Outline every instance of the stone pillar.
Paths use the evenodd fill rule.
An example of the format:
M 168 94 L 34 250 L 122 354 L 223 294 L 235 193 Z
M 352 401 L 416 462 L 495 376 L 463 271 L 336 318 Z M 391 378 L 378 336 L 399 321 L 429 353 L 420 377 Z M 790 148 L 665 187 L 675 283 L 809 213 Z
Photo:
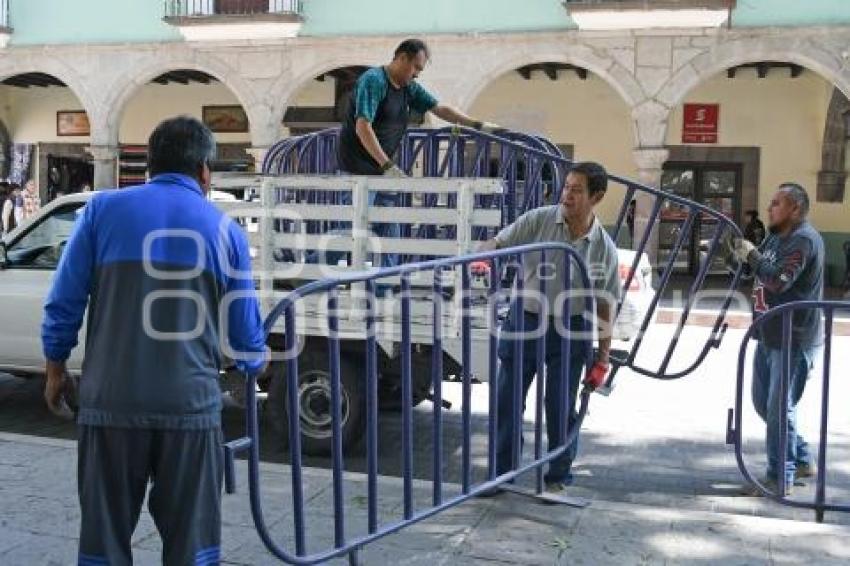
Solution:
M 644 191 L 639 191 L 636 196 L 635 218 L 634 227 L 636 248 L 647 228 L 651 229 L 650 236 L 645 250 L 653 266 L 657 265 L 658 238 L 657 221 L 653 226 L 649 226 L 649 221 L 656 199 Z M 641 184 L 653 188 L 660 187 L 663 166 L 669 156 L 669 150 L 665 148 L 637 148 L 633 152 L 638 171 L 638 179 Z
M 254 170 L 257 174 L 262 172 L 262 166 L 264 158 L 270 147 L 271 146 L 256 147 L 258 146 L 253 146 L 245 150 L 248 154 L 252 156 L 254 160 Z
M 119 152 L 119 148 L 114 145 L 93 145 L 88 148 L 89 153 L 93 156 L 94 164 L 94 170 L 93 189 L 108 189 L 117 188 L 117 160 Z
M 255 172 L 260 173 L 262 169 L 263 160 L 270 147 L 279 141 L 281 137 L 281 125 L 284 111 L 283 107 L 272 108 L 271 104 L 256 104 L 245 109 L 249 116 L 251 147 L 245 150 L 254 158 Z

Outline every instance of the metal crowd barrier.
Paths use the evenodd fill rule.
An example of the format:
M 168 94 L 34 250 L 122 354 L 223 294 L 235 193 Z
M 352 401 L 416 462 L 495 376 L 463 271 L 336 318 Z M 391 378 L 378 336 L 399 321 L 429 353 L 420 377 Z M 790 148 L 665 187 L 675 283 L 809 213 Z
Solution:
M 657 288 L 649 309 L 641 322 L 638 337 L 629 345 L 624 358 L 616 360 L 616 367 L 625 366 L 640 374 L 659 379 L 677 379 L 689 374 L 701 364 L 712 348 L 718 348 L 727 328 L 724 319 L 738 288 L 742 270 L 742 265 L 733 265 L 725 281 L 713 296 L 719 303 L 714 321 L 702 347 L 693 360 L 689 359 L 670 368 L 686 323 L 707 285 L 709 272 L 725 237 L 743 237 L 733 220 L 718 211 L 675 194 L 646 186 L 616 175 L 609 175 L 609 181 L 625 189 L 611 238 L 617 242 L 624 229 L 632 201 L 648 198 L 650 212 L 646 218 L 636 218 L 646 227 L 640 232 L 632 221 L 631 246 L 636 252 L 624 283 L 622 297 L 626 296 L 645 251 L 650 249 L 664 214 L 675 216 L 678 231 L 667 260 L 658 266 Z M 556 204 L 567 173 L 573 164 L 555 145 L 543 138 L 515 132 L 505 132 L 497 136 L 465 128 L 448 127 L 444 128 L 410 128 L 403 139 L 399 151 L 399 164 L 404 171 L 414 177 L 493 177 L 501 179 L 505 185 L 503 196 L 476 196 L 476 207 L 498 207 L 502 213 L 502 226 L 512 223 L 523 212 L 547 204 Z M 657 366 L 639 360 L 644 334 L 651 325 L 661 297 L 669 289 L 677 256 L 687 241 L 698 246 L 702 237 L 701 228 L 706 221 L 713 223 L 697 272 L 687 290 L 673 336 Z M 263 173 L 275 175 L 296 174 L 340 174 L 337 158 L 339 129 L 333 128 L 311 134 L 284 139 L 270 148 L 263 163 Z M 432 225 L 423 225 L 416 237 L 453 238 L 451 228 L 441 231 Z M 492 238 L 497 229 L 480 227 L 474 233 L 475 240 Z M 425 206 L 440 206 L 435 195 L 425 195 Z M 418 257 L 408 257 L 405 261 L 418 261 Z M 622 301 L 615 310 L 619 316 Z M 450 197 L 447 205 L 456 206 Z M 609 186 L 608 195 L 616 191 Z
M 836 310 L 850 313 L 850 301 L 796 301 L 773 308 L 757 318 L 744 335 L 739 354 L 735 407 L 729 410 L 727 428 L 727 444 L 734 445 L 738 466 L 745 479 L 757 487 L 760 492 L 778 502 L 793 507 L 814 510 L 817 522 L 822 522 L 825 511 L 850 512 L 850 503 L 830 503 L 826 501 L 826 492 L 829 408 L 833 328 Z M 793 312 L 809 309 L 822 311 L 824 316 L 824 336 L 820 426 L 816 485 L 814 495 L 811 501 L 792 499 L 785 495 L 785 473 L 779 473 L 777 492 L 771 491 L 755 478 L 747 466 L 743 451 L 743 414 L 744 378 L 746 369 L 746 355 L 749 342 L 766 322 L 781 316 L 782 326 L 783 361 L 781 372 L 780 395 L 780 415 L 787 414 L 790 376 Z M 783 418 L 779 430 L 779 444 L 784 454 L 788 436 L 787 419 Z
M 290 293 L 267 317 L 264 328 L 271 330 L 280 316 L 285 320 L 286 375 L 274 377 L 286 380 L 288 391 L 297 391 L 298 371 L 296 312 L 303 298 L 320 293 L 327 294 L 328 347 L 331 375 L 332 455 L 334 547 L 310 554 L 306 545 L 305 502 L 299 411 L 296 395 L 287 395 L 291 465 L 292 513 L 294 520 L 294 549 L 286 549 L 277 542 L 265 520 L 259 470 L 260 461 L 256 379 L 248 379 L 246 385 L 246 436 L 225 444 L 226 467 L 225 486 L 228 493 L 235 492 L 235 455 L 247 450 L 251 510 L 258 533 L 271 554 L 290 564 L 314 564 L 347 554 L 356 563 L 358 549 L 378 539 L 434 515 L 534 470 L 537 495 L 543 492 L 543 465 L 560 455 L 576 440 L 587 408 L 590 390 L 581 391 L 577 423 L 570 429 L 568 416 L 575 400 L 565 396 L 563 416 L 564 445 L 543 452 L 543 379 L 537 379 L 533 461 L 524 464 L 519 460 L 518 440 L 522 430 L 521 363 L 515 363 L 514 416 L 514 469 L 504 474 L 496 475 L 496 434 L 498 423 L 496 375 L 497 371 L 496 294 L 501 292 L 499 277 L 491 277 L 487 295 L 490 386 L 486 482 L 473 483 L 471 435 L 471 379 L 470 364 L 472 337 L 470 294 L 470 263 L 478 261 L 492 261 L 492 272 L 498 272 L 504 259 L 520 258 L 514 262 L 513 316 L 523 312 L 523 257 L 530 253 L 540 253 L 542 261 L 556 254 L 566 254 L 564 281 L 568 289 L 572 277 L 579 277 L 583 290 L 590 290 L 587 268 L 577 251 L 564 244 L 544 243 L 350 274 L 309 283 Z M 378 395 L 376 318 L 374 309 L 376 280 L 399 276 L 401 317 L 403 509 L 400 520 L 386 524 L 378 524 Z M 352 538 L 348 537 L 344 488 L 344 465 L 341 427 L 339 305 L 342 288 L 354 289 L 359 283 L 365 287 L 364 320 L 366 341 L 363 386 L 366 392 L 366 434 L 368 534 Z M 411 276 L 422 271 L 433 271 L 433 350 L 437 353 L 432 360 L 433 408 L 432 431 L 434 440 L 431 506 L 416 510 L 413 495 L 413 419 L 411 379 Z M 444 273 L 459 272 L 462 307 L 460 332 L 463 343 L 462 384 L 462 451 L 461 494 L 449 497 L 443 495 L 443 429 L 441 347 Z M 561 337 L 562 379 L 567 383 L 570 367 L 570 336 L 573 331 L 568 329 Z M 538 376 L 544 375 L 545 333 L 537 341 Z M 584 340 L 586 368 L 592 366 L 591 340 Z M 589 292 L 580 293 L 586 311 L 595 313 Z M 566 293 L 562 313 L 569 320 L 571 298 Z M 581 331 L 590 333 L 596 314 L 585 320 Z M 539 291 L 545 295 L 547 280 L 542 278 Z M 517 317 L 519 333 L 523 331 L 523 317 Z M 523 356 L 518 346 L 515 355 Z

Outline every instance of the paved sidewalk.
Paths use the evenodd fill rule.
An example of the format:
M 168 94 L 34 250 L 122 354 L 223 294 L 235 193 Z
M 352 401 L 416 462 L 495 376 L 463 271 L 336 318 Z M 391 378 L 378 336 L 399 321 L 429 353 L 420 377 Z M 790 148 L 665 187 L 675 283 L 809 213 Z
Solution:
M 517 495 L 506 494 L 496 498 L 474 500 L 366 547 L 361 556 L 364 564 L 546 564 L 772 564 L 776 563 L 847 564 L 850 560 L 850 526 L 681 509 L 596 499 L 584 510 L 540 504 Z M 75 484 L 75 442 L 0 432 L 0 565 L 21 566 L 75 563 L 79 520 Z M 276 564 L 276 560 L 265 550 L 254 529 L 248 505 L 245 464 L 239 462 L 239 493 L 224 497 L 223 562 L 229 564 Z M 292 549 L 288 467 L 277 464 L 262 464 L 265 513 L 277 542 Z M 317 552 L 333 541 L 330 471 L 309 469 L 305 474 L 310 511 L 308 549 Z M 134 539 L 136 564 L 159 564 L 159 540 L 150 517 L 144 512 Z M 346 477 L 346 505 L 355 535 L 365 527 L 365 476 L 352 473 Z M 401 481 L 396 478 L 381 478 L 380 520 L 391 521 L 400 516 Z M 424 509 L 430 497 L 431 482 L 415 482 L 416 503 Z M 447 496 L 457 493 L 457 485 L 444 488 Z

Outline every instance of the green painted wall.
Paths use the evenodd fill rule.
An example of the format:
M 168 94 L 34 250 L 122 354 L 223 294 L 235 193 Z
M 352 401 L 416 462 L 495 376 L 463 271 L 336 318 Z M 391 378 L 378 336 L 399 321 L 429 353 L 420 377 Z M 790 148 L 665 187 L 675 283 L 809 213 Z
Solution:
M 176 28 L 162 22 L 163 0 L 10 0 L 10 25 L 13 29 L 11 45 L 55 44 L 178 41 L 182 39 Z
M 733 27 L 778 25 L 783 26 L 823 25 L 850 24 L 850 0 L 737 0 L 737 7 L 733 12 L 732 23 Z
M 572 22 L 558 0 L 417 0 L 369 0 L 348 3 L 343 0 L 304 0 L 306 22 L 302 31 L 304 35 L 367 34 L 512 31 L 561 29 L 573 26 Z M 351 9 L 340 8 L 344 5 Z
M 558 0 L 303 0 L 306 21 L 301 34 L 318 36 L 388 34 L 445 33 L 570 29 L 575 26 Z M 14 29 L 11 45 L 179 41 L 181 37 L 176 29 L 162 21 L 163 0 L 10 0 L 10 24 Z M 739 0 L 733 15 L 733 26 L 850 24 L 850 0 Z
M 345 0 L 304 0 L 306 20 L 303 35 L 370 34 L 511 31 L 544 30 L 574 28 L 574 23 L 562 6 L 562 0 L 435 0 L 414 2 L 402 0 L 370 0 L 357 2 L 357 9 L 340 16 L 340 3 Z M 778 25 L 782 26 L 850 24 L 850 0 L 738 0 L 732 18 L 733 26 L 741 27 Z

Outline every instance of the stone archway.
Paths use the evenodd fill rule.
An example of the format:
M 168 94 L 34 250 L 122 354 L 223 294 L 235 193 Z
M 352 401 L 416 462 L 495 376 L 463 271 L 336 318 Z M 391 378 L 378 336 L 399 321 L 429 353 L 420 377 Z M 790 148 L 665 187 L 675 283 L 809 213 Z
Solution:
M 826 45 L 820 45 L 810 37 L 801 37 L 794 40 L 784 37 L 731 39 L 699 54 L 679 68 L 661 88 L 653 100 L 646 103 L 639 110 L 637 119 L 641 144 L 646 147 L 660 147 L 664 145 L 670 112 L 679 105 L 690 91 L 703 82 L 731 67 L 762 61 L 773 61 L 795 63 L 817 73 L 843 92 L 845 96 L 850 97 L 850 69 L 844 63 L 843 56 Z
M 123 61 L 113 62 L 133 70 L 120 76 L 103 89 L 105 94 L 100 103 L 104 118 L 92 126 L 92 144 L 91 151 L 95 160 L 95 181 L 104 186 L 115 186 L 115 162 L 119 153 L 119 139 L 121 126 L 128 105 L 139 92 L 155 78 L 169 72 L 181 70 L 199 71 L 214 78 L 226 87 L 246 113 L 252 133 L 257 124 L 263 125 L 267 119 L 267 110 L 258 101 L 257 88 L 235 69 L 218 58 L 180 46 L 163 52 L 145 51 L 140 54 L 128 54 Z
M 374 53 L 366 53 L 358 51 L 344 54 L 334 54 L 333 63 L 328 59 L 324 59 L 320 62 L 309 65 L 302 69 L 298 70 L 296 75 L 290 74 L 284 74 L 270 87 L 270 93 L 274 95 L 270 104 L 270 124 L 277 130 L 282 123 L 287 110 L 293 103 L 296 96 L 308 83 L 317 77 L 339 68 L 363 66 L 379 65 L 382 60 L 377 58 L 378 54 L 376 49 Z M 380 53 L 386 54 L 383 47 Z
M 89 121 L 90 134 L 79 136 L 74 142 L 59 138 L 52 142 L 44 142 L 48 138 L 52 138 L 56 133 L 40 135 L 26 141 L 34 147 L 38 146 L 43 153 L 25 150 L 23 155 L 29 155 L 29 178 L 40 179 L 42 198 L 47 198 L 50 184 L 46 181 L 48 160 L 51 156 L 78 161 L 87 159 L 87 146 L 85 141 L 79 138 L 91 137 L 98 117 L 98 105 L 92 93 L 96 91 L 77 70 L 65 64 L 56 56 L 46 56 L 36 53 L 28 53 L 12 58 L 0 57 L 0 81 L 16 78 L 8 86 L 21 86 L 28 87 L 34 85 L 60 88 L 69 92 L 70 98 L 63 109 L 70 110 L 84 110 Z M 13 174 L 13 165 L 14 155 L 11 149 L 19 132 L 8 130 L 5 123 L 0 123 L 0 142 L 3 146 L 0 173 L 4 178 Z M 27 121 L 40 121 L 36 128 L 54 128 L 54 115 L 40 112 L 28 115 Z M 23 96 L 32 91 L 20 90 Z
M 480 67 L 479 73 L 467 81 L 471 86 L 461 93 L 457 103 L 463 109 L 468 108 L 496 77 L 525 65 L 542 61 L 568 64 L 587 69 L 601 78 L 618 93 L 629 107 L 633 107 L 643 98 L 640 87 L 628 70 L 613 59 L 601 59 L 597 53 L 590 53 L 589 47 L 580 45 L 572 45 L 562 50 L 542 50 L 530 49 L 518 54 L 495 61 L 491 65 Z
M 454 96 L 462 110 L 469 110 L 476 100 L 495 79 L 526 64 L 544 61 L 571 65 L 586 69 L 598 77 L 618 94 L 628 108 L 632 108 L 644 98 L 641 87 L 630 72 L 613 58 L 601 58 L 598 50 L 591 50 L 587 45 L 567 45 L 563 48 L 554 49 L 550 48 L 537 49 L 532 46 L 515 55 L 498 59 L 489 65 L 476 67 L 476 74 L 462 84 L 470 85 Z M 637 133 L 633 132 L 636 140 Z
M 266 115 L 257 95 L 255 87 L 242 77 L 236 70 L 217 59 L 193 51 L 174 57 L 161 58 L 154 56 L 148 57 L 143 63 L 132 65 L 133 71 L 124 75 L 117 80 L 102 104 L 107 116 L 103 130 L 98 132 L 97 139 L 92 142 L 112 146 L 118 145 L 120 124 L 127 105 L 140 89 L 156 77 L 173 70 L 184 69 L 201 71 L 210 75 L 218 80 L 231 91 L 245 111 L 253 129 L 255 121 L 263 121 Z
M 847 160 L 847 141 L 850 136 L 850 101 L 838 88 L 834 88 L 827 112 L 821 154 L 821 168 L 818 173 L 817 186 L 817 200 L 822 202 L 843 203 L 847 174 L 846 168 Z
M 95 123 L 100 114 L 98 101 L 92 93 L 91 86 L 86 80 L 71 67 L 63 63 L 55 57 L 31 54 L 17 55 L 13 57 L 6 57 L 0 58 L 0 81 L 10 77 L 27 73 L 42 73 L 50 75 L 63 82 L 74 94 L 89 117 L 93 134 L 95 129 Z

